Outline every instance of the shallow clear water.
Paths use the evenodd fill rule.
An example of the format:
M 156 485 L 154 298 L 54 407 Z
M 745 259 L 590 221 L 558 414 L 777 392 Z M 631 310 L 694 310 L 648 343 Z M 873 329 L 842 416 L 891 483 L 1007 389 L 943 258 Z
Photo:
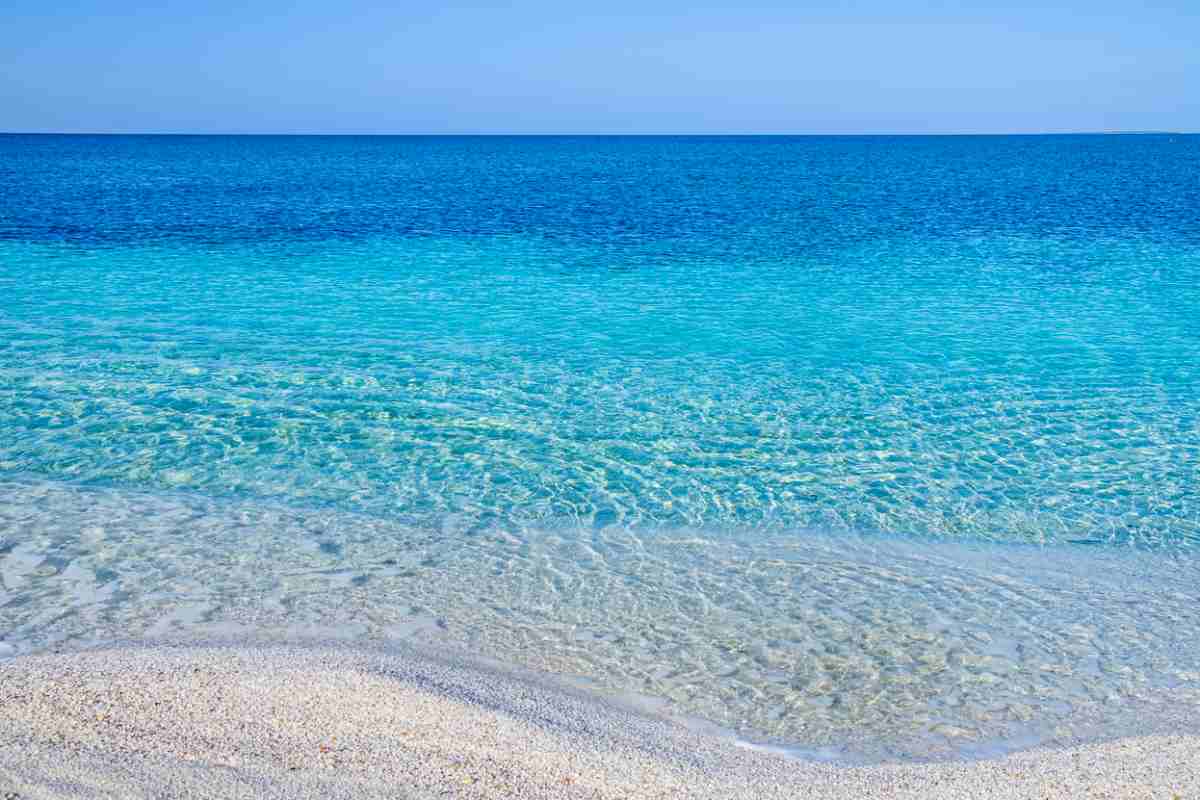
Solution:
M 1114 702 L 1130 709 L 1166 687 L 1187 698 L 1200 684 L 1200 137 L 1066 137 L 711 139 L 324 139 L 185 137 L 0 137 L 0 652 L 123 636 L 296 635 L 426 638 L 652 696 L 756 738 L 849 753 L 927 756 L 1072 735 Z

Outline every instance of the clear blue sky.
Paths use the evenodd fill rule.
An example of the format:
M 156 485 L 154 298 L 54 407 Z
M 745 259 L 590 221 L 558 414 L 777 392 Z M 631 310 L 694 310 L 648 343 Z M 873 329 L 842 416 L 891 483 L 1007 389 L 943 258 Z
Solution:
M 76 4 L 7 0 L 0 12 L 0 131 L 439 133 L 715 133 L 1002 132 L 1136 129 L 1200 130 L 1200 0 L 1103 0 L 931 3 L 872 0 L 812 3 L 657 0 L 574 3 L 569 0 L 516 0 L 512 3 L 421 3 L 247 0 L 86 0 Z

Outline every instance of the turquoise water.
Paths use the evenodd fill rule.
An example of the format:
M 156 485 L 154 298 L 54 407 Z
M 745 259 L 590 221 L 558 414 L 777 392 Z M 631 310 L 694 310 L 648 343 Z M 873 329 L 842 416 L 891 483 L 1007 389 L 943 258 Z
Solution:
M 608 691 L 644 693 L 758 739 L 840 754 L 934 756 L 1079 735 L 1098 726 L 1107 709 L 1200 697 L 1200 137 L 1094 137 L 635 139 L 0 137 L 0 654 L 111 638 L 304 635 L 432 641 L 587 679 Z

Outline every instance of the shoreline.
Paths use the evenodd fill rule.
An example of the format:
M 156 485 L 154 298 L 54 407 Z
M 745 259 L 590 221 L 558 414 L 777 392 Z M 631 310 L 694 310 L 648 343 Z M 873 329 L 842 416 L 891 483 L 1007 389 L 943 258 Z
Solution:
M 762 741 L 861 763 L 894 759 L 952 758 L 965 748 L 985 757 L 1035 745 L 1131 733 L 1175 733 L 1174 725 L 1145 731 L 1141 719 L 1177 702 L 1163 688 L 1181 685 L 1200 711 L 1200 641 L 1193 636 L 1200 563 L 1195 558 L 1109 547 L 933 541 L 850 532 L 605 528 L 600 531 L 531 528 L 518 536 L 445 536 L 400 522 L 287 504 L 212 498 L 193 492 L 159 492 L 17 481 L 0 485 L 0 516 L 11 531 L 39 532 L 0 543 L 0 655 L 121 642 L 301 641 L 402 642 L 490 658 L 543 673 L 578 677 L 595 690 L 668 699 L 673 709 Z
M 396 797 L 509 797 L 680 798 L 1003 797 L 1190 797 L 1200 793 L 1200 735 L 1142 735 L 1070 747 L 1032 749 L 993 759 L 858 766 L 806 760 L 740 744 L 731 737 L 618 704 L 610 699 L 524 671 L 414 649 L 242 644 L 126 645 L 55 654 L 25 655 L 0 660 L 0 703 L 6 722 L 0 734 L 0 797 L 39 798 L 159 796 L 230 797 Z

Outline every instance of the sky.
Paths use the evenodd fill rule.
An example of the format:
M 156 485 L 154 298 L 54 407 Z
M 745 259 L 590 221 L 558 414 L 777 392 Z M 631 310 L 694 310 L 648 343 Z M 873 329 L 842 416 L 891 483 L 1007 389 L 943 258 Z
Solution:
M 1108 0 L 927 3 L 890 0 L 845 0 L 836 3 L 637 0 L 513 0 L 509 3 L 240 0 L 87 0 L 75 4 L 5 0 L 0 11 L 0 132 L 38 132 L 678 134 L 753 133 L 775 134 L 1039 132 L 1138 130 L 1200 131 L 1200 0 Z

